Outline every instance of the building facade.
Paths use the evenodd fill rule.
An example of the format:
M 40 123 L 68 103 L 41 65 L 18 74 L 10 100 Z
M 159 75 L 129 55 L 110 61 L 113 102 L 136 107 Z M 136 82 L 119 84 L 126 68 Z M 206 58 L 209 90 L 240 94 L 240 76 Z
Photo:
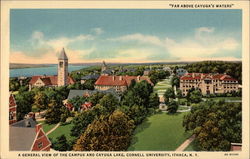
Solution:
M 9 100 L 9 123 L 10 125 L 16 122 L 17 120 L 17 107 L 15 99 L 13 94 L 10 93 Z
M 140 82 L 145 80 L 146 81 L 153 86 L 153 84 L 149 78 L 150 77 L 144 76 L 107 76 L 101 75 L 95 83 L 95 89 L 104 91 L 105 90 L 113 89 L 118 93 L 124 92 L 130 85 L 133 79 L 136 82 Z
M 204 95 L 214 94 L 229 93 L 235 91 L 235 92 L 238 91 L 239 87 L 239 85 L 238 80 L 235 79 L 228 75 L 224 74 L 215 74 L 195 73 L 188 73 L 181 77 L 180 78 L 180 90 L 182 91 L 182 95 L 185 96 L 186 96 L 188 92 L 191 88 L 200 89 L 203 96 Z
M 58 86 L 64 86 L 68 84 L 68 79 L 67 81 L 68 75 L 68 58 L 65 52 L 64 47 L 61 52 L 59 57 L 58 58 Z

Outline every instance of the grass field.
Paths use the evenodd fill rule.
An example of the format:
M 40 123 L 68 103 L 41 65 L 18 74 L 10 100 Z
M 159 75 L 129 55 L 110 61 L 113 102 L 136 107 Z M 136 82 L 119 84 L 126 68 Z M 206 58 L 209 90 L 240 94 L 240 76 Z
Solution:
M 161 95 L 162 96 L 165 92 L 167 88 L 171 87 L 170 80 L 171 79 L 165 79 L 161 81 L 156 84 L 154 88 L 154 91 L 158 93 L 158 95 Z
M 69 140 L 73 138 L 70 136 L 70 132 L 72 131 L 70 131 L 73 126 L 73 124 L 71 123 L 67 123 L 69 124 L 61 125 L 55 130 L 48 135 L 48 137 L 53 139 L 54 140 L 58 137 L 64 134 L 66 136 L 67 140 Z
M 164 113 L 160 113 L 152 116 L 148 118 L 140 125 L 136 128 L 130 147 L 127 149 L 130 151 L 147 151 L 145 150 L 152 151 L 172 151 L 174 150 L 184 142 L 187 138 L 191 136 L 191 133 L 187 132 L 185 132 L 183 126 L 182 128 L 182 124 L 183 116 L 187 113 L 176 113 L 175 115 L 171 115 Z
M 191 143 L 190 144 L 184 151 L 200 151 L 196 145 L 195 145 L 194 141 Z
M 57 125 L 55 124 L 47 124 L 43 121 L 39 121 L 38 123 L 42 123 L 42 127 L 45 133 L 46 133 L 54 127 Z

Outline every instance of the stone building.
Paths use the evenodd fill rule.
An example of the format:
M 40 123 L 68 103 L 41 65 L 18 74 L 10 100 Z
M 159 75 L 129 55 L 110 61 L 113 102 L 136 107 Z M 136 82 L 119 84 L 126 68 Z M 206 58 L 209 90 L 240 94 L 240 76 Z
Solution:
M 64 86 L 70 84 L 74 84 L 75 82 L 68 74 L 68 58 L 65 52 L 64 48 L 63 48 L 58 58 L 58 75 L 51 76 L 41 75 L 36 76 L 32 76 L 32 78 L 29 83 L 29 88 L 31 91 L 31 88 L 36 87 L 46 86 L 49 87 L 60 86 Z
M 140 82 L 144 80 L 151 84 L 153 87 L 153 84 L 149 78 L 150 77 L 144 76 L 107 76 L 101 75 L 95 83 L 95 89 L 100 90 L 106 90 L 113 89 L 117 92 L 120 93 L 125 91 L 131 83 L 133 79 L 136 82 Z
M 224 74 L 215 74 L 195 73 L 188 73 L 181 77 L 180 78 L 180 90 L 182 91 L 182 95 L 185 96 L 186 96 L 188 92 L 191 88 L 200 89 L 202 94 L 205 95 L 214 94 L 229 93 L 234 91 L 238 91 L 239 87 L 239 84 L 237 80 L 228 75 Z

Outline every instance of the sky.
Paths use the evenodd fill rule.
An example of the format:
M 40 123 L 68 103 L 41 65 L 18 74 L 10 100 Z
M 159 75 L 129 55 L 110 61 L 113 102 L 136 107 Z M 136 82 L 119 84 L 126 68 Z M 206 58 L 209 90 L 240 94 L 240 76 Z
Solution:
M 11 9 L 10 14 L 10 62 L 15 63 L 32 63 L 36 64 L 43 63 L 57 63 L 57 57 L 60 51 L 64 47 L 70 63 L 83 63 L 100 62 L 104 60 L 107 62 L 128 62 L 132 63 L 149 62 L 197 61 L 202 60 L 241 60 L 242 56 L 242 14 L 241 10 L 186 10 L 164 9 Z

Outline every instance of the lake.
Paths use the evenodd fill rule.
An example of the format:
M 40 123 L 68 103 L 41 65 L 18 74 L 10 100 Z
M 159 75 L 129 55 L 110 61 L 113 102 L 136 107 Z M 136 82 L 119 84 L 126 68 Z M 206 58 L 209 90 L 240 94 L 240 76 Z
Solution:
M 18 77 L 22 76 L 29 77 L 36 75 L 45 75 L 43 74 L 50 75 L 57 75 L 57 65 L 52 65 L 48 67 L 26 68 L 16 69 L 10 69 L 10 77 Z M 89 67 L 87 66 L 81 66 L 69 65 L 68 67 L 68 71 L 70 72 L 84 68 Z

